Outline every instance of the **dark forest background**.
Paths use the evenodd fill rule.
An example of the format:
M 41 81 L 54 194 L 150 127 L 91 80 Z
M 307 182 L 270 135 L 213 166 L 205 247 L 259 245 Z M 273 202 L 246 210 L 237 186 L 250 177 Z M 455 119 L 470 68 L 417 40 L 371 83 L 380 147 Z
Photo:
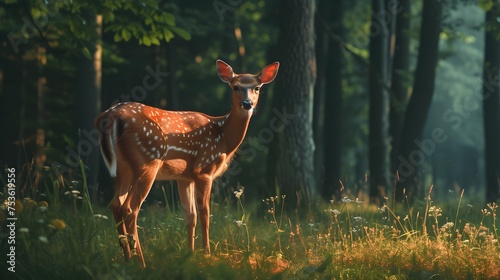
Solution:
M 498 0 L 461 1 L 457 0 L 374 0 L 370 1 L 324 0 L 216 0 L 212 1 L 178 0 L 131 0 L 75 1 L 1 0 L 0 8 L 0 165 L 18 170 L 18 186 L 25 196 L 32 196 L 40 188 L 62 187 L 86 180 L 96 202 L 106 204 L 112 194 L 112 182 L 99 155 L 94 118 L 115 102 L 136 101 L 170 110 L 193 110 L 215 115 L 228 113 L 231 102 L 230 89 L 217 78 L 215 60 L 219 58 L 231 64 L 237 73 L 254 73 L 273 60 L 281 63 L 277 79 L 265 87 L 245 141 L 227 173 L 216 184 L 232 191 L 243 185 L 247 194 L 257 199 L 283 194 L 296 198 L 297 203 L 341 198 L 348 194 L 380 204 L 393 195 L 398 199 L 423 200 L 425 191 L 431 184 L 439 195 L 465 190 L 469 196 L 492 202 L 499 198 L 500 166 L 500 101 L 499 97 L 500 45 L 500 4 Z M 170 183 L 158 182 L 152 196 L 161 194 L 160 188 Z

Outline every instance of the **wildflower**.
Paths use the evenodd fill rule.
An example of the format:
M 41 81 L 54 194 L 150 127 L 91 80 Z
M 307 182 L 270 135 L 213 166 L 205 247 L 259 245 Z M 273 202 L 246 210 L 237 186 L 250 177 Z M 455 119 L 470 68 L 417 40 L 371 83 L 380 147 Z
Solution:
M 234 191 L 235 196 L 237 199 L 241 199 L 240 198 L 242 195 L 244 191 L 243 192 L 243 188 L 241 188 L 237 191 Z
M 238 220 L 234 222 L 236 223 L 238 227 L 245 226 L 246 226 L 246 223 L 242 222 L 244 221 Z
M 100 219 L 107 220 L 108 218 L 108 217 L 102 214 L 95 214 L 94 217 L 98 219 Z
M 22 212 L 24 207 L 23 206 L 23 205 L 20 200 L 16 200 L 15 203 L 15 209 L 16 213 L 20 213 Z
M 435 217 L 442 216 L 442 209 L 438 207 L 434 206 L 431 206 L 429 209 L 429 216 L 433 216 Z
M 37 204 L 35 200 L 28 198 L 25 199 L 25 204 L 27 209 L 31 209 L 36 208 Z
M 340 215 L 341 213 L 339 210 L 335 209 L 327 209 L 329 210 L 325 210 L 335 215 L 336 216 Z
M 355 216 L 354 218 L 353 216 L 354 221 L 358 222 L 362 222 L 363 220 L 363 218 L 359 216 Z
M 63 230 L 65 227 L 66 229 L 66 225 L 64 221 L 60 219 L 54 219 L 49 226 L 52 228 L 56 229 L 57 230 Z
M 494 211 L 497 207 L 498 209 L 498 205 L 494 202 L 487 204 L 488 208 L 489 208 Z
M 29 229 L 25 227 L 20 227 L 18 231 L 21 233 L 28 233 L 29 231 Z
M 452 222 L 448 222 L 441 227 L 444 229 L 449 229 L 453 227 L 454 225 L 454 223 Z
M 38 240 L 43 243 L 48 243 L 48 241 L 47 237 L 43 236 L 39 236 Z
M 353 201 L 350 199 L 346 196 L 347 197 L 343 197 L 341 200 L 341 202 L 345 203 L 349 203 Z
M 40 201 L 38 204 L 39 207 L 48 207 L 48 202 L 44 201 Z

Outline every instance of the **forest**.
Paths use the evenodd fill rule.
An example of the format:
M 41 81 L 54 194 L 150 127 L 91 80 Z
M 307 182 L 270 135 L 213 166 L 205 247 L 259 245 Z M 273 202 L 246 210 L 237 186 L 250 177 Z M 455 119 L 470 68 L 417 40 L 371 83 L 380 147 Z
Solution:
M 210 115 L 224 115 L 231 106 L 229 90 L 217 78 L 214 65 L 217 58 L 230 62 L 237 73 L 256 72 L 267 63 L 280 61 L 281 70 L 274 84 L 266 87 L 240 152 L 225 175 L 217 181 L 222 186 L 236 189 L 238 185 L 247 187 L 248 194 L 256 198 L 275 194 L 278 185 L 282 194 L 298 195 L 303 201 L 341 199 L 344 189 L 378 204 L 387 196 L 421 199 L 426 188 L 433 184 L 437 193 L 464 190 L 490 202 L 498 200 L 500 163 L 499 140 L 499 40 L 498 1 L 357 1 L 295 1 L 293 5 L 278 1 L 106 1 L 25 1 L 7 0 L 0 6 L 2 43 L 0 54 L 0 119 L 2 128 L 0 165 L 18 169 L 25 195 L 49 178 L 48 173 L 78 181 L 80 160 L 85 166 L 86 176 L 96 202 L 109 200 L 111 182 L 100 157 L 93 119 L 116 102 L 136 101 L 168 110 L 200 111 Z
M 180 279 L 268 279 L 363 279 L 453 279 L 499 279 L 500 265 L 496 211 L 500 193 L 500 0 L 364 0 L 358 1 L 336 0 L 104 0 L 100 1 L 2 0 L 0 4 L 0 176 L 2 205 L 0 209 L 0 246 L 13 263 L 3 271 L 19 269 L 18 279 L 64 279 L 78 274 L 87 279 L 173 278 Z M 137 102 L 169 111 L 190 111 L 222 117 L 234 108 L 232 89 L 224 81 L 218 58 L 230 64 L 235 73 L 257 74 L 268 64 L 279 70 L 274 81 L 264 83 L 246 135 L 226 172 L 213 182 L 210 221 L 214 224 L 208 249 L 213 249 L 211 258 L 197 251 L 186 253 L 188 245 L 201 242 L 195 236 L 186 246 L 184 222 L 175 181 L 155 181 L 138 218 L 148 269 L 118 262 L 123 258 L 116 241 L 116 229 L 121 226 L 107 217 L 114 192 L 113 181 L 101 155 L 96 117 L 119 102 Z M 17 246 L 7 247 L 13 238 Z
M 216 77 L 214 62 L 219 58 L 230 62 L 238 73 L 257 71 L 268 62 L 281 61 L 281 70 L 275 83 L 266 87 L 246 138 L 229 170 L 219 181 L 220 186 L 235 188 L 241 184 L 253 196 L 274 195 L 276 189 L 305 201 L 340 199 L 344 189 L 380 204 L 386 196 L 420 198 L 431 184 L 439 194 L 465 189 L 470 194 L 490 202 L 498 200 L 500 162 L 498 77 L 499 27 L 497 1 L 366 1 L 300 1 L 292 6 L 279 1 L 105 1 L 97 2 L 71 1 L 23 1 L 7 0 L 0 6 L 2 43 L 0 54 L 0 119 L 2 127 L 0 165 L 15 168 L 22 174 L 24 192 L 42 185 L 48 174 L 78 176 L 80 159 L 84 164 L 93 196 L 109 199 L 110 182 L 100 158 L 93 121 L 97 114 L 118 102 L 135 101 L 165 109 L 199 111 L 212 115 L 224 115 L 231 106 L 229 90 Z

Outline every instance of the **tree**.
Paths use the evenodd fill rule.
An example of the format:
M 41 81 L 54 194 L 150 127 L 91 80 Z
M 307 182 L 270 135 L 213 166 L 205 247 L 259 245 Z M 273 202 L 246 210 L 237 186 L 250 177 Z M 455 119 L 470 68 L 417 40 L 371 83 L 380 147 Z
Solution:
M 89 39 L 85 43 L 85 48 L 89 51 L 91 59 L 83 55 L 76 56 L 74 60 L 76 72 L 75 79 L 75 124 L 78 129 L 75 139 L 80 141 L 89 135 L 90 140 L 97 141 L 97 133 L 92 133 L 94 130 L 94 119 L 101 111 L 101 83 L 102 71 L 101 67 L 102 61 L 102 43 L 101 45 L 102 16 L 89 11 L 83 11 L 84 18 L 90 23 L 92 27 L 96 30 L 94 34 L 90 33 Z M 87 142 L 94 145 L 85 147 L 82 141 L 78 147 L 81 149 L 76 152 L 83 156 L 84 164 L 90 168 L 87 171 L 87 181 L 89 185 L 94 186 L 94 198 L 98 197 L 96 184 L 100 160 L 100 152 L 95 143 Z
M 391 146 L 390 161 L 390 173 L 394 172 L 397 168 L 397 157 L 398 157 L 401 132 L 404 114 L 404 110 L 406 106 L 409 84 L 409 69 L 410 51 L 409 47 L 410 39 L 409 33 L 410 25 L 410 0 L 400 0 L 400 10 L 396 15 L 395 38 L 395 44 L 392 68 L 391 81 L 391 94 L 389 100 L 390 107 L 389 120 L 389 137 Z
M 387 26 L 385 22 L 381 22 L 380 15 L 384 13 L 386 9 L 383 0 L 372 0 L 372 7 L 369 51 L 370 55 L 369 60 L 370 64 L 369 83 L 370 102 L 369 109 L 369 160 L 370 178 L 369 195 L 372 202 L 381 203 L 381 198 L 380 196 L 386 187 L 385 175 L 387 171 L 388 147 L 387 135 L 388 117 L 388 98 L 386 88 L 388 57 L 388 42 L 387 38 L 388 34 Z
M 497 20 L 500 16 L 500 5 L 497 1 L 492 1 L 493 5 L 486 13 L 485 20 L 485 40 L 484 55 L 483 78 L 483 112 L 485 140 L 486 190 L 486 200 L 489 202 L 495 202 L 499 199 L 500 183 L 500 93 L 500 86 L 499 82 L 500 66 L 500 39 L 499 26 Z
M 329 35 L 329 53 L 326 62 L 328 66 L 326 70 L 327 84 L 328 91 L 324 91 L 325 99 L 324 105 L 325 107 L 324 138 L 324 166 L 325 172 L 324 183 L 322 189 L 322 197 L 328 200 L 331 199 L 334 194 L 338 200 L 340 197 L 340 185 L 339 181 L 341 176 L 342 138 L 341 139 L 342 118 L 343 70 L 345 58 L 342 48 L 345 46 L 340 42 L 335 42 Z M 331 17 L 332 31 L 342 39 L 345 30 L 343 26 L 344 1 L 336 1 L 335 6 L 331 8 L 332 13 Z
M 273 99 L 273 108 L 280 112 L 280 124 L 275 126 L 284 128 L 277 131 L 269 151 L 269 181 L 271 185 L 278 184 L 282 193 L 291 196 L 315 196 L 314 163 L 314 147 L 312 127 L 312 119 L 313 91 L 316 73 L 316 63 L 314 49 L 314 16 L 315 0 L 296 0 L 290 1 L 282 0 L 282 10 L 279 42 L 281 53 L 280 61 L 282 65 L 276 81 L 275 92 Z M 297 203 L 301 203 L 300 199 Z
M 418 190 L 422 191 L 422 188 L 419 189 L 419 168 L 425 160 L 426 152 L 421 150 L 422 143 L 420 141 L 426 122 L 434 91 L 435 75 L 438 59 L 439 36 L 441 32 L 442 10 L 442 2 L 438 0 L 425 0 L 423 4 L 420 35 L 420 43 L 414 82 L 413 91 L 407 106 L 402 129 L 400 150 L 398 158 L 398 168 L 400 181 L 397 185 L 396 194 L 396 198 L 400 201 L 403 197 L 403 187 L 406 194 L 411 200 L 416 195 Z

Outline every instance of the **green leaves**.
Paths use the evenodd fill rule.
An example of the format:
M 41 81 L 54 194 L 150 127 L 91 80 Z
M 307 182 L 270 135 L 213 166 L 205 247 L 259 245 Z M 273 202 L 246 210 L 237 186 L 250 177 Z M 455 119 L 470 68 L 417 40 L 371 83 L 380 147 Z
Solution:
M 181 37 L 186 40 L 190 40 L 191 38 L 190 34 L 185 30 L 178 27 L 171 27 L 171 28 L 175 33 Z
M 124 29 L 123 28 L 121 32 L 121 36 L 125 41 L 129 41 L 132 35 L 132 33 L 128 30 L 125 28 Z
M 110 20 L 106 31 L 115 32 L 114 39 L 115 42 L 125 41 L 127 42 L 133 39 L 138 40 L 139 44 L 147 46 L 156 45 L 160 45 L 162 41 L 168 42 L 177 35 L 186 40 L 190 40 L 191 36 L 186 30 L 176 26 L 176 20 L 173 14 L 164 10 L 176 8 L 172 6 L 158 8 L 160 5 L 158 0 L 146 0 L 139 3 L 126 1 L 121 1 L 122 5 L 104 5 L 108 7 L 115 7 L 113 12 L 104 18 Z M 108 0 L 105 2 L 110 2 L 113 0 Z
M 477 3 L 478 6 L 485 11 L 489 11 L 493 6 L 494 4 L 493 0 L 479 0 Z
M 191 36 L 186 30 L 176 25 L 177 7 L 173 4 L 158 0 L 103 0 L 101 1 L 28 1 L 30 5 L 31 16 L 44 27 L 50 19 L 50 28 L 41 28 L 44 37 L 48 39 L 50 45 L 88 56 L 90 52 L 86 42 L 92 42 L 98 39 L 96 16 L 101 15 L 105 32 L 111 33 L 115 42 L 134 42 L 146 46 L 159 45 L 163 42 L 168 42 L 177 36 L 186 40 L 190 40 Z M 6 4 L 16 4 L 20 0 L 6 0 Z

